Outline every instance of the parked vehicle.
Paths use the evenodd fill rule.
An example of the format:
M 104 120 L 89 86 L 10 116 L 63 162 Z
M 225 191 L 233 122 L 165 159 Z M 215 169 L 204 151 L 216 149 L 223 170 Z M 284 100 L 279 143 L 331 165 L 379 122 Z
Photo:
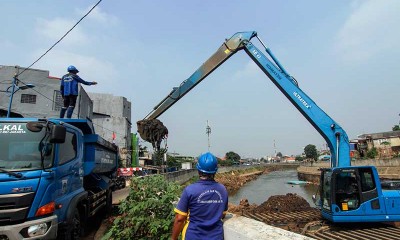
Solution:
M 112 189 L 115 179 L 118 160 L 117 156 L 118 150 L 116 146 L 105 140 L 95 133 L 92 123 L 88 120 L 80 119 L 50 119 L 18 118 L 0 118 L 0 239 L 77 239 L 91 217 L 100 212 L 106 213 L 111 211 L 112 203 Z

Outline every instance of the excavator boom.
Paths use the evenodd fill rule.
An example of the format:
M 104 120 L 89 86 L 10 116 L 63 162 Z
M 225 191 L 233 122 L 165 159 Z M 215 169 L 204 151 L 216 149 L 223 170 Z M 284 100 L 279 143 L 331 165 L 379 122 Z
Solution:
M 152 111 L 144 119 L 149 120 L 156 119 L 216 69 L 238 51 L 244 50 L 249 56 L 288 99 L 323 137 L 326 141 L 331 151 L 331 167 L 343 167 L 350 166 L 350 150 L 349 141 L 346 132 L 330 117 L 306 94 L 300 89 L 297 82 L 293 77 L 289 75 L 272 53 L 257 36 L 257 32 L 253 31 L 247 32 L 238 32 L 224 42 L 214 54 L 198 69 L 187 79 L 182 82 L 179 86 L 174 88 L 161 102 L 154 107 Z M 256 37 L 264 47 L 266 52 L 267 56 L 250 41 Z

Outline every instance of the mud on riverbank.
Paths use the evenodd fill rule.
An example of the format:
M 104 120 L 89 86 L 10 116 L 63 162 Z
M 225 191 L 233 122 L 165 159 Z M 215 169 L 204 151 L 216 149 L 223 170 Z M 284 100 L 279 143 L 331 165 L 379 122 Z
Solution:
M 297 233 L 301 233 L 306 224 L 313 221 L 322 220 L 319 211 L 311 206 L 304 198 L 294 193 L 288 193 L 285 195 L 275 195 L 270 197 L 259 205 L 250 203 L 247 198 L 241 199 L 239 205 L 228 203 L 228 212 L 255 219 L 264 223 Z M 283 170 L 275 167 L 251 170 L 247 172 L 232 172 L 219 175 L 217 181 L 223 183 L 227 188 L 229 193 L 233 194 L 248 182 L 254 180 L 262 174 L 268 174 L 269 172 Z M 300 221 L 298 216 L 302 216 Z

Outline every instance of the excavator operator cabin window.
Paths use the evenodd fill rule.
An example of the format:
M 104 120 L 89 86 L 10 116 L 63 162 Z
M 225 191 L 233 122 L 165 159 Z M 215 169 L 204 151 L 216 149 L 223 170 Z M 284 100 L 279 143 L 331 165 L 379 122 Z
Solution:
M 358 186 L 356 173 L 354 171 L 350 172 L 343 172 L 339 173 L 336 177 L 336 204 L 340 207 L 342 211 L 347 211 L 356 209 L 359 207 L 360 199 L 360 195 Z
M 376 188 L 373 176 L 372 169 L 370 168 L 361 169 L 359 170 L 361 181 L 361 186 L 362 192 L 365 192 L 370 191 Z

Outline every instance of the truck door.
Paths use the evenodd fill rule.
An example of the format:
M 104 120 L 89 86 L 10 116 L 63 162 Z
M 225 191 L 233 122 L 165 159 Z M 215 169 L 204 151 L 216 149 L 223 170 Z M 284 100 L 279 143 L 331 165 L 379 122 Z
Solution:
M 58 144 L 57 165 L 56 171 L 57 185 L 56 189 L 57 203 L 67 207 L 71 199 L 82 186 L 83 177 L 82 162 L 83 150 L 81 141 L 83 140 L 78 137 L 77 133 L 67 129 L 65 142 L 61 144 Z

